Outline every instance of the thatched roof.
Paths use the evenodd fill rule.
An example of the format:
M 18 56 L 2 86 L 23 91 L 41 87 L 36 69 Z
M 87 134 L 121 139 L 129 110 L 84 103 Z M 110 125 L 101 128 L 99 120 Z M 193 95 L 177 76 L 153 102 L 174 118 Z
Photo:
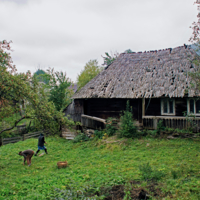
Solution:
M 197 71 L 198 67 L 193 64 L 192 61 L 197 54 L 190 46 L 183 46 L 171 49 L 171 48 L 163 50 L 145 52 L 129 53 L 122 53 L 112 64 L 107 67 L 98 75 L 85 85 L 81 90 L 74 94 L 72 98 L 76 99 L 89 98 L 146 98 L 166 96 L 167 97 L 183 97 L 187 93 L 189 97 L 200 96 L 194 89 L 189 89 L 191 80 L 187 73 Z

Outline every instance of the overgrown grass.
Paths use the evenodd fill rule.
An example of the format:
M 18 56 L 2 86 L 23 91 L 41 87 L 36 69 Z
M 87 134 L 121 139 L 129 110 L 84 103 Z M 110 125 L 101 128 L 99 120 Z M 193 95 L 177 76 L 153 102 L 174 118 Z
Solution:
M 162 140 L 149 138 L 137 139 L 124 139 L 108 138 L 107 141 L 95 139 L 91 141 L 76 143 L 61 138 L 49 137 L 47 140 L 48 155 L 33 157 L 31 166 L 23 165 L 23 157 L 17 155 L 19 151 L 28 149 L 37 150 L 37 139 L 31 139 L 13 144 L 10 144 L 0 147 L 0 200 L 11 199 L 57 199 L 60 197 L 67 199 L 81 199 L 84 190 L 93 194 L 99 191 L 101 187 L 109 187 L 115 185 L 127 183 L 127 180 L 140 180 L 143 187 L 157 174 L 163 174 L 156 180 L 158 185 L 166 195 L 165 199 L 170 199 L 171 196 L 174 199 L 200 199 L 200 169 L 199 165 L 200 161 L 200 141 L 195 141 L 183 139 L 169 140 Z M 69 164 L 67 168 L 58 169 L 56 163 L 67 160 Z M 151 168 L 152 173 L 148 174 L 147 168 Z M 93 199 L 102 199 L 105 197 L 93 197 Z

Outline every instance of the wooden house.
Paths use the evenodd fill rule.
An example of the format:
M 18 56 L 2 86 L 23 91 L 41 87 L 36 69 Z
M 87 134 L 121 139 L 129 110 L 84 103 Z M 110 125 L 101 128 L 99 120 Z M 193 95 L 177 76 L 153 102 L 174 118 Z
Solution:
M 189 46 L 185 45 L 179 47 L 153 51 L 130 53 L 123 53 L 119 55 L 117 59 L 88 83 L 79 91 L 73 95 L 73 103 L 65 109 L 65 113 L 70 115 L 76 121 L 81 121 L 81 115 L 86 115 L 104 119 L 110 117 L 119 118 L 122 110 L 125 110 L 127 100 L 129 100 L 133 113 L 134 118 L 145 128 L 156 128 L 158 120 L 162 119 L 165 126 L 176 128 L 187 128 L 188 122 L 183 112 L 192 113 L 196 116 L 196 122 L 199 123 L 200 115 L 200 101 L 198 98 L 200 94 L 198 90 L 191 86 L 191 78 L 188 74 L 190 72 L 194 72 L 198 71 L 198 67 L 192 61 L 196 59 L 197 53 Z

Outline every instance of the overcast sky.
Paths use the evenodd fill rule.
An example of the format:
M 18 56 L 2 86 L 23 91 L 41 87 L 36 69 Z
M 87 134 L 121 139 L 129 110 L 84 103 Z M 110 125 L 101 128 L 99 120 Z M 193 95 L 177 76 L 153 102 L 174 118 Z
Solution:
M 68 77 L 75 82 L 78 75 L 90 59 L 97 59 L 100 65 L 103 63 L 102 56 L 106 52 L 117 52 L 121 53 L 128 49 L 135 51 L 156 50 L 168 48 L 173 48 L 184 44 L 189 44 L 188 39 L 190 38 L 192 31 L 189 27 L 193 21 L 197 21 L 197 9 L 194 0 L 0 0 L 0 40 L 13 40 L 12 49 L 14 50 L 11 55 L 19 73 L 28 71 L 35 72 L 39 66 L 44 70 L 51 67 L 58 71 L 66 72 Z

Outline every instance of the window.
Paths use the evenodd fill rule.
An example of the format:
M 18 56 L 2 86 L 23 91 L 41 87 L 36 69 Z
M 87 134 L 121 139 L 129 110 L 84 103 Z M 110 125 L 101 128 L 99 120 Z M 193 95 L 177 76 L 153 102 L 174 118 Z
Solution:
M 162 99 L 161 102 L 161 115 L 175 115 L 175 100 L 173 99 Z
M 194 99 L 189 99 L 187 102 L 188 106 L 187 104 L 187 110 L 188 114 L 191 113 L 196 115 L 200 115 L 200 100 Z

